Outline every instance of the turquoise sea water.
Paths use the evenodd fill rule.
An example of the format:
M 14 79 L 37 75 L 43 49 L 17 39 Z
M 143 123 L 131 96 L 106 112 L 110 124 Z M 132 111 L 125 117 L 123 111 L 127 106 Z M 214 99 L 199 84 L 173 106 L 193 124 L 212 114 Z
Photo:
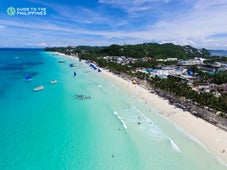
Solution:
M 23 170 L 27 169 L 36 170 L 106 170 L 114 169 L 119 170 L 192 170 L 221 170 L 226 168 L 191 136 L 185 133 L 173 124 L 157 113 L 154 109 L 149 107 L 145 103 L 104 77 L 99 73 L 89 68 L 87 64 L 61 56 L 55 56 L 50 53 L 46 53 L 40 50 L 0 50 L 0 170 Z M 83 94 L 91 97 L 91 99 L 83 100 L 78 100 L 74 98 L 74 94 Z M 40 85 L 46 86 L 43 91 L 33 92 L 32 89 Z M 32 80 L 28 82 L 24 81 L 24 77 L 27 73 L 32 75 Z M 51 85 L 49 82 L 55 78 L 60 82 Z M 69 67 L 69 63 L 75 63 L 76 67 Z M 77 71 L 77 76 L 73 77 L 73 71 Z M 58 63 L 59 60 L 64 60 L 66 63 Z

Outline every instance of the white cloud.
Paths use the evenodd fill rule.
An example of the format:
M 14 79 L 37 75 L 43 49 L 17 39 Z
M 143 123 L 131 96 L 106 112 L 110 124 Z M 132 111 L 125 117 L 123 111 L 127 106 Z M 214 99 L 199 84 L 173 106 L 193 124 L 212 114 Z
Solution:
M 46 47 L 47 45 L 47 43 L 41 42 L 42 43 L 38 43 L 34 46 L 42 47 Z
M 116 8 L 118 8 L 122 9 L 131 15 L 135 14 L 136 12 L 147 11 L 157 6 L 158 3 L 158 6 L 166 3 L 168 3 L 172 0 L 99 0 L 99 3 L 104 4 L 110 5 Z
M 221 0 L 212 1 L 204 0 L 183 0 L 190 4 L 190 10 L 168 11 L 161 11 L 166 14 L 174 12 L 174 16 L 160 15 L 159 20 L 154 23 L 148 20 L 146 23 L 143 23 L 142 28 L 138 29 L 137 25 L 133 24 L 133 22 L 141 18 L 147 18 L 149 13 L 149 9 L 153 8 L 154 3 L 159 5 L 173 2 L 169 0 L 120 0 L 99 0 L 99 3 L 113 6 L 117 8 L 120 8 L 128 12 L 130 16 L 126 16 L 112 20 L 110 18 L 113 16 L 105 16 L 103 12 L 84 8 L 78 8 L 78 15 L 72 15 L 72 13 L 63 11 L 76 11 L 71 8 L 57 5 L 51 6 L 58 11 L 62 11 L 59 15 L 51 18 L 53 22 L 49 22 L 49 20 L 39 22 L 29 21 L 25 22 L 25 21 L 20 22 L 18 21 L 0 20 L 0 29 L 7 28 L 10 28 L 10 33 L 6 34 L 7 29 L 0 32 L 0 36 L 7 35 L 12 35 L 16 34 L 15 30 L 18 28 L 22 30 L 26 28 L 25 32 L 30 35 L 34 35 L 38 32 L 37 37 L 42 39 L 34 44 L 41 46 L 57 43 L 50 43 L 55 41 L 59 38 L 61 39 L 59 43 L 62 44 L 66 43 L 69 45 L 81 44 L 88 45 L 105 45 L 115 43 L 123 43 L 124 39 L 128 43 L 137 43 L 150 42 L 153 40 L 163 43 L 168 42 L 184 45 L 189 44 L 196 47 L 217 48 L 227 48 L 227 38 L 220 35 L 227 34 L 227 8 L 227 0 Z M 100 30 L 98 26 L 94 24 L 102 24 L 110 27 L 110 29 Z M 86 28 L 82 27 L 80 23 L 91 24 L 94 28 L 87 27 Z M 136 19 L 130 17 L 136 14 Z M 124 25 L 124 29 L 120 29 L 118 28 Z M 162 8 L 154 10 L 163 10 Z M 56 17 L 56 21 L 52 19 Z M 143 12 L 148 11 L 148 13 Z
M 217 0 L 213 1 L 201 0 L 197 0 L 195 4 L 195 8 L 198 10 L 205 10 L 203 9 L 209 10 L 217 8 L 224 8 L 222 7 L 226 8 L 227 6 L 227 1 L 225 0 Z
M 169 19 L 163 18 L 155 24 L 149 26 L 142 31 L 123 32 L 119 32 L 115 34 L 113 33 L 110 35 L 119 37 L 121 36 L 134 38 L 138 40 L 144 40 L 144 41 L 153 39 L 158 40 L 162 42 L 174 42 L 180 44 L 188 44 L 201 47 L 206 47 L 210 48 L 213 46 L 217 47 L 218 46 L 224 46 L 227 42 L 226 38 L 215 38 L 215 35 L 212 39 L 208 38 L 213 35 L 220 34 L 227 34 L 227 17 L 226 19 L 227 13 L 226 7 L 227 5 L 227 1 L 221 0 L 214 2 L 206 4 L 204 0 L 199 0 L 194 4 L 194 8 L 187 13 L 180 13 L 173 18 Z

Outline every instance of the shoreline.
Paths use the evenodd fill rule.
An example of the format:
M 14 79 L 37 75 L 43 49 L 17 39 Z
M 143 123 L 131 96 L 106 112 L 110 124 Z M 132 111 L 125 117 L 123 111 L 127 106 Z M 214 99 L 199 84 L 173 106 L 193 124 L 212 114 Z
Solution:
M 127 80 L 114 74 L 113 73 L 102 68 L 102 75 L 108 79 L 112 80 L 118 85 L 124 88 L 130 92 L 130 93 L 134 94 L 150 106 L 155 109 L 158 113 L 162 115 L 173 123 L 178 126 L 191 135 L 197 139 L 201 142 L 201 146 L 205 146 L 208 150 L 208 152 L 211 152 L 220 163 L 227 167 L 227 132 L 222 129 L 211 124 L 207 122 L 200 118 L 196 117 L 190 113 L 181 109 L 177 108 L 173 105 L 169 104 L 168 100 L 163 99 L 156 94 L 151 93 L 146 89 L 137 84 L 133 84 L 130 80 Z M 54 53 L 60 55 L 74 59 L 78 57 L 76 57 L 57 52 Z
M 132 93 L 138 96 L 142 100 L 161 114 L 169 120 L 190 134 L 201 142 L 201 145 L 203 145 L 212 153 L 218 158 L 221 159 L 220 161 L 227 166 L 227 133 L 223 130 L 207 122 L 200 118 L 195 117 L 190 113 L 181 109 L 177 108 L 173 105 L 169 104 L 168 100 L 162 98 L 155 94 L 150 93 L 148 90 L 136 84 L 136 85 L 116 75 L 111 72 L 104 70 L 102 70 L 103 75 L 107 78 L 114 80 L 115 83 L 130 91 Z M 222 153 L 223 151 L 224 149 L 224 153 Z

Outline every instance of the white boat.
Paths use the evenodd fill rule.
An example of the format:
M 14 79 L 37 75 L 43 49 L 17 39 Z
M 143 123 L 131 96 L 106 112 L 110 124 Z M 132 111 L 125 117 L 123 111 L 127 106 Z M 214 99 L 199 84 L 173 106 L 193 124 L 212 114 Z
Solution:
M 44 86 L 39 86 L 35 88 L 34 87 L 33 91 L 39 91 L 44 89 Z
M 59 81 L 57 80 L 53 80 L 49 82 L 51 83 L 49 84 L 55 84 Z

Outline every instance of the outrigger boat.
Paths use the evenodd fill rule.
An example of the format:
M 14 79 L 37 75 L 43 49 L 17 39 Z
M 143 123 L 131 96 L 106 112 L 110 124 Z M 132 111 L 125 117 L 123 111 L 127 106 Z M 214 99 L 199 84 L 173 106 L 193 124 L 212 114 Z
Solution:
M 89 96 L 84 95 L 80 94 L 82 95 L 74 95 L 75 100 L 76 99 L 83 100 L 87 99 L 91 99 L 91 97 Z
M 40 91 L 44 89 L 44 86 L 39 86 L 35 88 L 34 87 L 33 91 Z
M 50 84 L 54 84 L 58 83 L 58 80 L 54 80 L 50 81 Z

